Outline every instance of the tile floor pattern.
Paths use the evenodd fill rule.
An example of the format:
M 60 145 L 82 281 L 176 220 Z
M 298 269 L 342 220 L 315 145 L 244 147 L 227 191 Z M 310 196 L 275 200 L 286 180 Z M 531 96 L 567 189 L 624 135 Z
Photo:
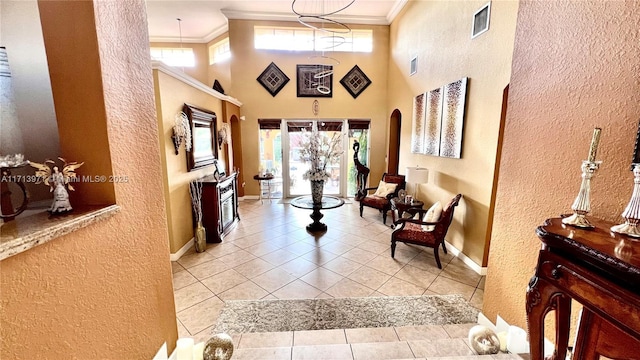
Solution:
M 437 269 L 432 249 L 398 243 L 395 259 L 390 258 L 390 240 L 391 228 L 382 224 L 381 215 L 374 209 L 365 208 L 363 217 L 359 217 L 359 206 L 357 202 L 323 212 L 328 231 L 318 237 L 308 233 L 304 227 L 311 222 L 309 210 L 298 209 L 286 204 L 262 204 L 258 201 L 246 200 L 239 203 L 240 223 L 220 244 L 208 244 L 206 252 L 196 253 L 193 248 L 176 262 L 172 262 L 175 301 L 180 337 L 194 337 L 196 342 L 207 340 L 226 300 L 237 300 L 382 296 L 404 296 L 438 294 L 460 294 L 480 310 L 483 300 L 484 278 L 453 256 L 440 253 L 443 269 Z M 305 353 L 310 350 L 301 348 L 288 357 L 296 359 L 308 358 Z M 366 358 L 359 354 L 361 345 L 350 345 L 354 358 Z M 332 344 L 336 351 L 347 351 L 343 345 Z M 413 351 L 410 358 L 423 356 L 420 351 Z M 411 340 L 405 340 L 411 350 L 422 345 L 411 346 Z M 245 344 L 252 335 L 244 334 Z M 351 330 L 345 330 L 347 337 Z M 270 349 L 277 352 L 285 350 Z

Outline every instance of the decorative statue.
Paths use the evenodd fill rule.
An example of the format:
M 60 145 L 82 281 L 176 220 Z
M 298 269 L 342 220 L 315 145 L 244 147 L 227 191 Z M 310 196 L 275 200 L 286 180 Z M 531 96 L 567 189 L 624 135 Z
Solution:
M 35 174 L 38 179 L 36 183 L 43 183 L 49 187 L 54 196 L 52 204 L 48 211 L 52 213 L 64 213 L 72 210 L 67 189 L 74 191 L 74 187 L 69 183 L 77 179 L 75 170 L 84 164 L 84 162 L 79 164 L 76 162 L 67 163 L 66 159 L 58 157 L 64 164 L 61 173 L 56 165 L 51 168 L 48 164 L 55 164 L 54 161 L 47 159 L 43 164 L 34 162 L 30 162 L 31 166 L 37 169 Z

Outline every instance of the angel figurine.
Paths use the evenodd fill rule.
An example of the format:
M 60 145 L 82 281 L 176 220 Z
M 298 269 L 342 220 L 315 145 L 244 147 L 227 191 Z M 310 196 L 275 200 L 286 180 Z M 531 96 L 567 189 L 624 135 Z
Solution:
M 50 167 L 48 164 L 55 164 L 54 161 L 47 159 L 43 164 L 34 162 L 30 162 L 31 166 L 37 169 L 35 175 L 38 179 L 37 183 L 43 183 L 49 187 L 54 196 L 52 204 L 48 211 L 52 213 L 60 213 L 67 212 L 72 210 L 67 189 L 73 191 L 76 189 L 69 183 L 77 179 L 75 170 L 84 164 L 84 162 L 80 163 L 74 162 L 68 163 L 64 158 L 58 157 L 64 164 L 61 173 L 57 166 Z

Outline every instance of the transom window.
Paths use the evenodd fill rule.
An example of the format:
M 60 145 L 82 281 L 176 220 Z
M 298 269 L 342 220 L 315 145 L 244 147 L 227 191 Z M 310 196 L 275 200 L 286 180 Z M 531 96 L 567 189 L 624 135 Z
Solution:
M 187 67 L 191 67 L 195 66 L 195 56 L 192 48 L 168 48 L 152 47 L 150 50 L 152 60 L 162 61 L 164 63 L 170 66 Z
M 225 38 L 219 42 L 210 46 L 209 49 L 209 63 L 210 65 L 224 61 L 230 58 L 231 56 L 229 41 L 229 38 Z
M 352 52 L 371 52 L 373 45 L 373 34 L 372 30 L 352 30 L 348 33 L 335 33 L 307 28 L 254 26 L 254 47 L 257 49 L 280 50 L 299 51 L 329 51 Z

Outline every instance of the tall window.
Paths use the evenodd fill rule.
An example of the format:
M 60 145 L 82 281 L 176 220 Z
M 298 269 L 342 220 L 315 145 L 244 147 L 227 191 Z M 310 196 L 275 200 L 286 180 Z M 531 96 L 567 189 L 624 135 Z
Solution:
M 302 51 L 306 50 L 310 51 L 314 49 L 314 32 L 312 29 L 304 28 L 278 27 L 272 27 L 254 26 L 254 48 L 259 49 L 284 50 L 295 50 Z
M 259 119 L 259 130 L 260 172 L 268 172 L 274 174 L 274 179 L 271 181 L 272 185 L 270 188 L 272 192 L 271 197 L 277 198 L 282 197 L 283 186 L 282 171 L 282 137 L 280 127 L 281 119 Z
M 192 48 L 170 48 L 152 47 L 150 50 L 152 60 L 161 61 L 167 65 L 171 66 L 184 67 L 191 67 L 195 66 L 195 56 Z
M 321 31 L 315 31 L 315 50 L 318 51 L 326 50 L 344 52 L 371 52 L 373 47 L 373 34 L 372 30 L 355 30 L 355 29 L 346 34 L 342 34 L 338 33 L 334 34 Z
M 346 34 L 334 33 L 307 28 L 291 27 L 280 27 L 254 26 L 254 48 L 259 49 L 301 51 L 320 51 L 325 50 L 329 51 L 352 52 L 371 52 L 373 47 L 373 34 L 372 30 L 366 30 L 355 29 Z
M 226 38 L 221 41 L 217 43 L 210 46 L 209 49 L 209 63 L 210 65 L 221 62 L 230 58 L 231 56 L 229 41 L 229 38 Z

